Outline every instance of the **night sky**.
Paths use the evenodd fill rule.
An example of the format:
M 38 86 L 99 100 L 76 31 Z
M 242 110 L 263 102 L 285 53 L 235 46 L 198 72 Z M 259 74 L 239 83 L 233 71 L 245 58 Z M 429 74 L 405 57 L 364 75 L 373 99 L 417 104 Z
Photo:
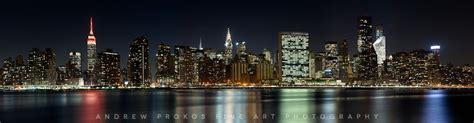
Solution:
M 187 45 L 197 47 L 201 37 L 203 41 L 203 46 L 215 49 L 224 49 L 226 27 L 231 27 L 233 41 L 246 41 L 248 50 L 255 53 L 261 53 L 264 47 L 271 49 L 274 53 L 277 46 L 277 33 L 281 31 L 302 31 L 310 33 L 310 51 L 321 51 L 325 41 L 340 41 L 346 38 L 349 42 L 351 54 L 355 54 L 357 18 L 362 15 L 372 16 L 374 25 L 381 24 L 384 28 L 384 34 L 387 38 L 387 52 L 390 54 L 401 51 L 411 51 L 417 49 L 427 49 L 433 44 L 440 44 L 442 48 L 441 53 L 441 59 L 443 64 L 451 62 L 456 65 L 469 64 L 474 64 L 474 43 L 473 39 L 474 31 L 474 1 L 440 0 L 429 1 L 425 0 L 414 1 L 410 0 L 371 0 L 367 1 L 351 0 L 335 0 L 319 1 L 315 0 L 301 1 L 294 0 L 278 1 L 247 1 L 243 0 L 197 1 L 182 1 L 168 0 L 164 1 L 124 0 L 63 0 L 51 1 L 27 0 L 10 0 L 0 2 L 0 36 L 0 59 L 11 57 L 21 54 L 26 57 L 30 48 L 55 48 L 57 52 L 57 64 L 65 65 L 68 51 L 80 51 L 83 55 L 83 68 L 85 68 L 86 48 L 89 16 L 94 17 L 98 53 L 109 47 L 120 53 L 122 66 L 126 66 L 129 45 L 134 38 L 142 35 L 147 37 L 150 41 L 151 59 L 152 68 L 154 68 L 157 45 L 162 42 L 172 45 Z

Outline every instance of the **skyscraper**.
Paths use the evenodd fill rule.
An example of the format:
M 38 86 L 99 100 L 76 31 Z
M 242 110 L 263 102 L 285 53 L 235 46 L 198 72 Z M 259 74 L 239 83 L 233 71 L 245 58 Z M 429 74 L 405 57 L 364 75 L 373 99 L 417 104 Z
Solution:
M 333 78 L 337 78 L 339 73 L 339 69 L 338 50 L 338 46 L 337 42 L 333 42 L 331 41 L 325 43 L 324 50 L 323 65 L 324 77 Z
M 199 46 L 198 50 L 203 50 L 204 49 L 202 45 L 202 38 L 200 38 Z
M 37 48 L 33 48 L 29 53 L 28 64 L 28 75 L 27 75 L 32 84 L 42 85 L 51 84 L 55 84 L 57 78 L 56 65 L 56 57 L 55 50 L 51 48 L 47 48 L 46 51 L 41 51 L 41 50 Z
M 304 32 L 280 32 L 279 34 L 278 49 L 279 53 L 278 54 L 278 71 L 277 75 L 279 76 L 278 79 L 286 84 L 298 84 L 304 82 L 303 79 L 308 78 L 309 76 L 309 34 Z
M 255 77 L 253 81 L 259 83 L 266 83 L 273 84 L 275 83 L 271 83 L 274 79 L 274 68 L 272 63 L 268 60 L 266 60 L 266 56 L 268 56 L 264 54 L 260 54 L 261 60 L 260 59 L 256 65 L 255 63 Z
M 431 82 L 438 82 L 438 85 L 441 80 L 442 80 L 441 77 L 442 76 L 441 73 L 440 68 L 442 68 L 440 64 L 440 45 L 432 45 L 430 48 L 431 52 L 429 54 L 429 62 L 428 68 L 429 74 L 429 78 Z
M 45 60 L 42 61 L 44 65 L 43 65 L 47 75 L 46 74 L 46 79 L 48 82 L 48 84 L 52 85 L 56 84 L 57 77 L 57 73 L 56 68 L 57 70 L 56 61 L 56 54 L 55 49 L 51 48 L 46 48 L 46 49 L 44 54 Z
M 201 83 L 204 84 L 221 84 L 221 83 L 225 82 L 226 76 L 226 66 L 223 59 L 220 59 L 214 56 L 213 58 L 212 54 L 216 55 L 214 54 L 216 53 L 209 48 L 205 48 L 204 51 L 204 57 L 202 57 L 199 63 L 200 67 L 200 69 L 199 74 L 200 74 L 199 78 Z
M 195 58 L 194 60 L 193 52 L 194 52 L 192 48 L 188 46 L 175 46 L 175 50 L 176 62 L 175 73 L 177 74 L 176 77 L 176 81 L 178 85 L 183 86 L 187 86 L 193 84 L 194 80 L 196 79 L 195 75 L 197 71 L 195 69 L 195 63 L 197 62 Z
M 383 34 L 383 28 L 381 26 L 377 26 L 376 29 L 376 40 L 373 45 L 374 48 L 376 52 L 377 56 L 377 62 L 378 66 L 382 66 L 384 61 L 385 61 L 386 57 L 386 40 L 384 35 Z
M 358 36 L 357 35 L 358 53 L 358 59 L 356 68 L 358 77 L 361 81 L 362 79 L 364 83 L 359 83 L 362 84 L 370 84 L 366 82 L 369 80 L 373 80 L 377 79 L 378 76 L 377 71 L 377 55 L 373 46 L 372 31 L 371 17 L 367 16 L 361 16 L 358 21 L 359 23 L 357 32 Z
M 246 84 L 250 83 L 249 78 L 249 72 L 248 67 L 249 69 L 249 65 L 245 60 L 235 59 L 234 59 L 231 64 L 231 69 L 230 74 L 231 72 L 231 81 L 234 82 L 242 84 Z
M 80 80 L 81 81 L 83 82 L 80 84 L 84 84 L 83 81 L 81 69 L 81 60 L 80 53 L 78 52 L 70 52 L 69 57 L 69 61 L 66 63 L 65 68 L 66 69 L 65 72 L 63 71 L 60 71 L 60 74 L 66 74 L 62 76 L 64 80 L 62 84 L 74 85 L 78 85 Z
M 129 56 L 127 64 L 128 64 L 128 77 L 129 85 L 134 86 L 149 86 L 151 80 L 151 76 L 149 62 L 148 58 L 149 56 L 149 52 L 148 39 L 147 39 L 143 36 L 142 36 L 135 39 L 130 46 L 129 52 Z
M 271 51 L 266 48 L 264 48 L 262 54 L 266 55 L 264 57 L 264 59 L 270 62 L 270 64 L 273 64 L 272 56 Z
M 350 64 L 349 52 L 348 47 L 347 40 L 343 40 L 339 45 L 339 52 L 338 50 L 339 58 L 339 78 L 344 79 L 346 79 L 350 77 L 352 73 L 350 67 L 351 69 Z
M 1 75 L 3 79 L 2 80 L 2 85 L 13 85 L 14 81 L 13 83 L 13 72 L 12 74 L 14 66 L 13 59 L 11 57 L 7 57 L 9 58 L 6 58 L 3 62 L 2 72 Z
M 430 48 L 430 49 L 433 53 L 434 55 L 434 59 L 437 65 L 441 64 L 440 63 L 440 50 L 441 46 L 439 45 L 432 45 Z
M 43 53 L 38 48 L 34 48 L 29 51 L 28 60 L 28 80 L 29 80 L 31 84 L 42 84 L 41 82 L 44 80 L 43 75 L 43 64 L 40 62 L 44 60 Z
M 360 53 L 371 48 L 372 46 L 372 44 L 371 46 L 373 38 L 372 35 L 372 21 L 371 17 L 367 16 L 363 16 L 359 18 L 358 22 L 357 39 L 358 52 Z
M 70 52 L 69 55 L 69 60 L 72 65 L 74 65 L 74 66 L 77 70 L 81 70 L 81 53 L 79 52 Z
M 230 28 L 227 28 L 227 32 L 226 36 L 225 45 L 224 58 L 226 62 L 226 64 L 229 64 L 232 58 L 232 53 L 233 49 L 232 40 L 230 32 Z
M 96 62 L 96 38 L 93 31 L 93 19 L 91 16 L 90 21 L 90 29 L 87 41 L 87 71 L 89 75 L 88 80 L 90 83 L 91 84 L 93 83 L 94 79 L 94 75 L 93 73 L 95 68 Z
M 379 77 L 382 77 L 382 72 L 384 68 L 383 69 L 383 64 L 386 58 L 386 47 L 385 36 L 383 34 L 383 29 L 380 25 L 376 27 L 376 40 L 373 44 L 373 46 L 377 56 L 377 72 Z
M 22 55 L 17 55 L 15 58 L 15 67 L 13 73 L 13 80 L 14 84 L 26 84 L 27 74 L 27 65 L 24 61 L 24 59 Z
M 172 54 L 171 47 L 168 45 L 164 44 L 160 44 L 158 47 L 158 50 L 156 56 L 157 60 L 156 61 L 156 70 L 157 68 L 156 77 L 156 81 L 161 85 L 168 85 L 173 84 L 173 83 L 175 79 L 175 59 L 173 55 Z
M 309 74 L 310 78 L 315 79 L 316 79 L 316 74 L 317 76 L 316 71 L 317 73 L 316 66 L 316 54 L 312 52 L 310 52 L 309 59 Z
M 343 40 L 341 41 L 343 42 L 339 43 L 339 47 L 338 52 L 339 56 L 341 56 L 341 61 L 348 61 L 349 59 L 349 52 L 348 47 L 347 40 Z
M 112 51 L 112 49 L 106 49 L 106 51 L 104 51 L 98 54 L 98 62 L 97 66 L 98 72 L 98 84 L 100 85 L 113 86 L 121 86 L 123 85 L 121 81 L 120 56 L 118 53 Z
M 247 54 L 246 53 L 246 42 L 244 41 L 240 41 L 236 43 L 237 53 L 238 56 L 243 55 Z

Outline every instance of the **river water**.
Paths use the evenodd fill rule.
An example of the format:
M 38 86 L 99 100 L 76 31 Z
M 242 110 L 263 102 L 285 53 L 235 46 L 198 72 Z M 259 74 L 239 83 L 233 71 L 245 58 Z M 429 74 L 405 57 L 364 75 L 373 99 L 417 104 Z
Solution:
M 37 123 L 55 122 L 80 123 L 123 122 L 191 123 L 301 123 L 319 122 L 324 123 L 337 123 L 352 122 L 361 123 L 369 122 L 386 123 L 472 123 L 474 119 L 474 89 L 366 89 L 322 88 L 312 89 L 306 88 L 304 89 L 146 89 L 124 90 L 87 90 L 65 91 L 19 92 L 1 92 L 0 97 L 0 123 L 32 122 Z

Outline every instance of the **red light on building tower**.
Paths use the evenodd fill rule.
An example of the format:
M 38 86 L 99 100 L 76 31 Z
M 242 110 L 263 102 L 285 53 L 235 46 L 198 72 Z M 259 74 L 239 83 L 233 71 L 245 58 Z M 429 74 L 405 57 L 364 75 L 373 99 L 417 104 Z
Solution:
M 96 44 L 96 39 L 93 32 L 93 19 L 91 16 L 90 21 L 90 32 L 89 32 L 87 44 Z

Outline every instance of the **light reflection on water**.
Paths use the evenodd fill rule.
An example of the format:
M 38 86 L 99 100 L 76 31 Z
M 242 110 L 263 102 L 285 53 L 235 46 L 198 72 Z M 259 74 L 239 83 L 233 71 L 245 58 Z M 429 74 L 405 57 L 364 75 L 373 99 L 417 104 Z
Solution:
M 144 89 L 142 90 L 84 90 L 68 92 L 4 93 L 0 94 L 0 122 L 74 122 L 85 123 L 118 122 L 126 121 L 131 122 L 148 122 L 161 123 L 165 122 L 188 123 L 271 123 L 275 122 L 284 123 L 309 123 L 313 122 L 330 123 L 357 122 L 404 122 L 445 123 L 463 120 L 470 121 L 474 119 L 450 110 L 473 109 L 474 97 L 472 90 L 434 90 L 412 89 L 281 89 L 164 89 L 158 90 Z M 346 119 L 349 114 L 378 114 L 378 118 L 374 119 L 373 115 L 368 119 Z M 139 119 L 139 114 L 147 114 L 147 119 Z M 138 119 L 130 120 L 132 114 L 136 114 Z M 105 114 L 110 114 L 112 119 L 104 119 Z M 115 114 L 119 114 L 119 119 L 113 119 Z M 467 105 L 459 109 L 459 105 Z M 126 114 L 129 119 L 123 119 Z M 98 114 L 100 118 L 96 119 Z M 449 100 L 457 100 L 456 102 Z
M 446 102 L 446 98 L 443 98 L 446 96 L 446 92 L 443 90 L 429 90 L 426 97 L 425 98 L 423 105 L 423 114 L 422 122 L 427 123 L 437 122 L 440 123 L 449 123 L 450 119 L 449 118 L 451 114 L 447 108 Z

